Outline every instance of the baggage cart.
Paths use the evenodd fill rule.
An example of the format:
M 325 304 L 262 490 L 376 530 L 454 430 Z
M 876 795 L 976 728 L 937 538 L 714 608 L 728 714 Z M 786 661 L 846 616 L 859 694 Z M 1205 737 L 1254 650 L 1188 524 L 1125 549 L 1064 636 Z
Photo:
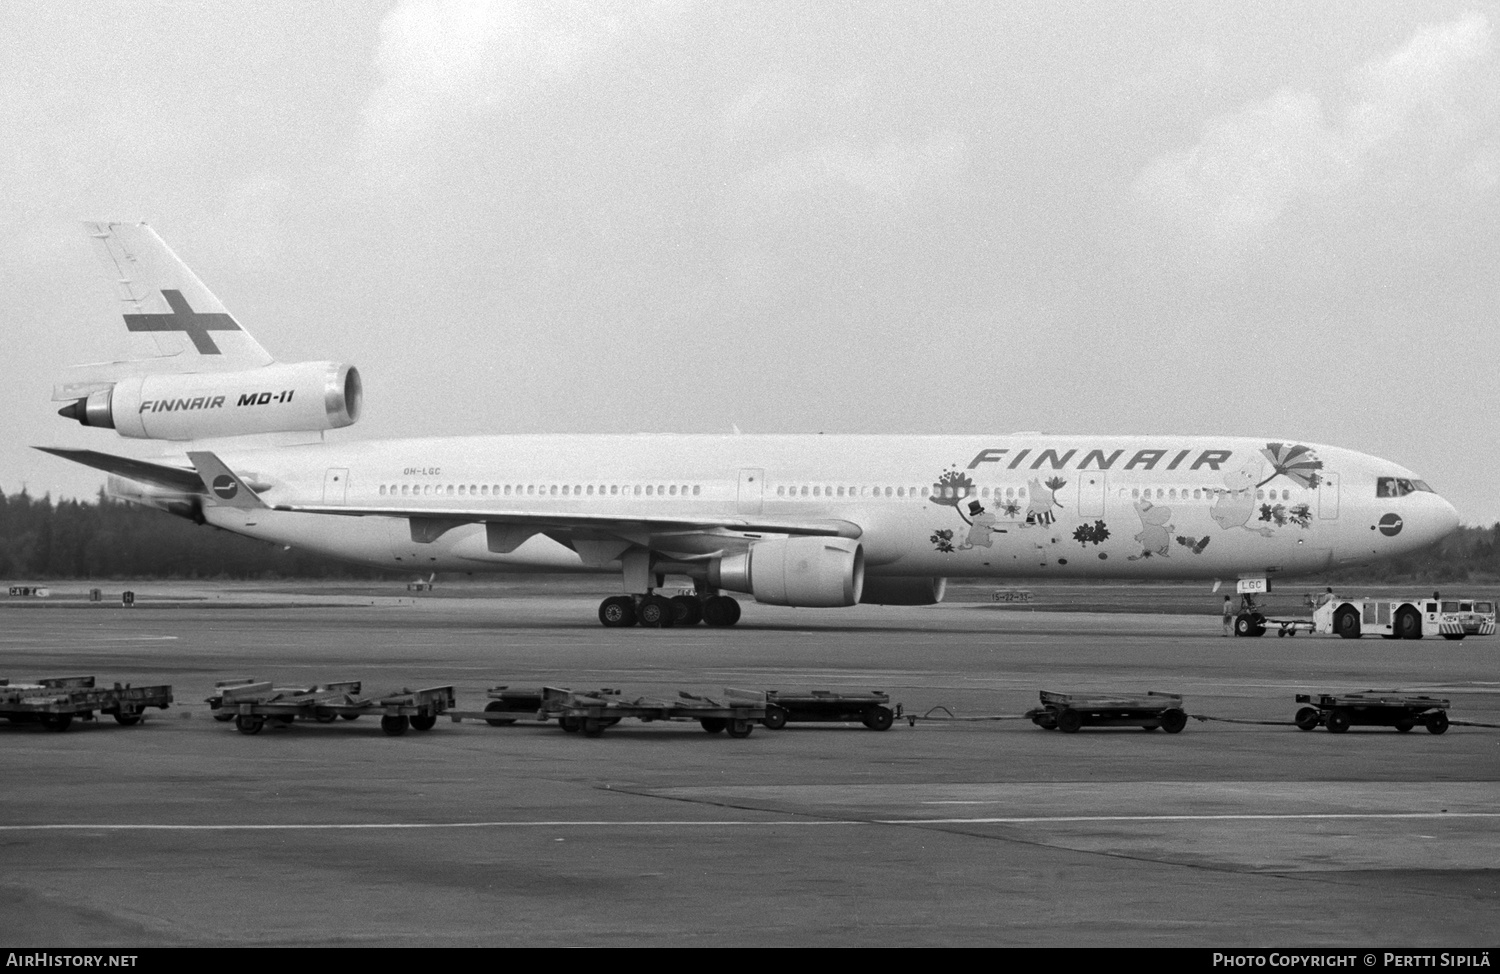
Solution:
M 1041 707 L 1028 711 L 1026 716 L 1043 729 L 1074 733 L 1086 726 L 1137 726 L 1149 732 L 1159 728 L 1174 735 L 1185 728 L 1187 721 L 1182 695 L 1152 691 L 1140 696 L 1097 696 L 1041 691 L 1039 695 Z
M 555 718 L 565 731 L 580 732 L 589 737 L 601 736 L 605 728 L 627 718 L 644 721 L 697 721 L 707 733 L 726 732 L 732 738 L 748 738 L 755 723 L 765 720 L 767 707 L 765 692 L 725 688 L 723 700 L 680 691 L 676 698 L 663 700 L 644 697 L 627 697 L 620 690 L 576 691 L 563 688 L 543 687 L 540 712 Z
M 1309 705 L 1299 709 L 1294 719 L 1297 727 L 1305 732 L 1324 725 L 1330 733 L 1344 733 L 1352 726 L 1389 726 L 1404 734 L 1420 724 L 1433 734 L 1444 734 L 1449 726 L 1449 700 L 1419 695 L 1403 695 L 1396 692 L 1365 691 L 1361 693 L 1331 694 L 1296 694 L 1296 702 Z
M 91 720 L 96 713 L 111 715 L 121 726 L 132 726 L 141 722 L 147 708 L 165 709 L 172 703 L 172 687 L 168 685 L 138 687 L 117 683 L 110 687 L 98 687 L 93 675 L 40 679 L 32 683 L 15 683 L 0 679 L 0 715 L 13 723 L 37 723 L 51 731 L 66 731 L 74 719 Z
M 432 687 L 418 690 L 402 689 L 383 694 L 363 696 L 361 681 L 350 681 L 308 686 L 278 687 L 268 681 L 239 681 L 216 684 L 217 693 L 207 701 L 220 721 L 234 720 L 238 732 L 249 735 L 258 734 L 268 722 L 280 726 L 289 726 L 299 719 L 328 724 L 338 719 L 353 720 L 366 715 L 380 715 L 382 731 L 391 736 L 404 735 L 409 728 L 424 732 L 434 727 L 438 717 L 453 707 L 455 699 L 453 686 Z
M 761 723 L 770 730 L 780 729 L 790 722 L 860 722 L 872 730 L 885 731 L 892 726 L 894 718 L 902 714 L 899 704 L 893 711 L 888 693 L 878 691 L 846 693 L 815 689 L 807 692 L 767 691 L 766 715 Z

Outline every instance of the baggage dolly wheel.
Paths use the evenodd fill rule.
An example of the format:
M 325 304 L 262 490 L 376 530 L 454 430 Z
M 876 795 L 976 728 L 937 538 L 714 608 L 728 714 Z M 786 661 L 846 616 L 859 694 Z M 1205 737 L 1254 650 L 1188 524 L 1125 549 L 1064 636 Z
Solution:
M 381 728 L 387 734 L 393 736 L 400 736 L 405 734 L 411 722 L 405 715 L 386 715 L 381 717 Z
M 1397 722 L 1394 726 L 1397 731 L 1401 733 L 1408 733 L 1415 727 L 1415 720 L 1411 719 L 1404 719 Z
M 212 717 L 214 721 L 221 722 L 228 722 L 234 720 L 236 715 L 235 714 L 221 711 L 213 713 Z
M 1317 728 L 1321 722 L 1319 711 L 1311 707 L 1302 707 L 1296 714 L 1294 721 L 1299 730 L 1306 731 L 1311 731 Z
M 767 708 L 766 715 L 762 720 L 763 726 L 770 730 L 778 730 L 784 728 L 787 722 L 787 713 L 783 708 L 771 706 Z
M 728 720 L 724 718 L 701 718 L 700 723 L 704 731 L 711 734 L 716 734 L 725 730 L 728 726 Z
M 343 720 L 352 721 L 359 719 L 360 714 L 350 713 L 340 714 L 340 716 Z
M 582 729 L 582 719 L 573 715 L 563 715 L 558 718 L 559 724 L 564 731 L 570 733 L 575 733 Z
M 749 737 L 753 730 L 754 725 L 753 722 L 747 719 L 734 719 L 727 722 L 728 725 L 726 729 L 729 737 L 734 738 L 741 739 Z
M 55 714 L 44 714 L 41 718 L 41 722 L 44 728 L 51 731 L 58 732 L 66 731 L 72 722 L 73 715 L 69 713 L 57 713 Z
M 252 735 L 257 734 L 262 730 L 265 720 L 263 716 L 247 714 L 234 715 L 236 728 L 241 734 Z
M 605 721 L 597 718 L 583 718 L 582 723 L 582 732 L 585 737 L 600 737 L 607 725 Z
M 1160 717 L 1160 727 L 1169 734 L 1179 734 L 1187 725 L 1187 715 L 1180 709 L 1173 708 L 1165 711 Z
M 337 720 L 337 715 L 333 713 L 319 712 L 314 715 L 315 721 L 322 724 L 332 723 Z
M 1057 729 L 1057 724 L 1056 717 L 1050 712 L 1044 712 L 1033 717 L 1034 724 L 1040 728 L 1049 731 Z
M 1329 712 L 1326 719 L 1326 725 L 1329 732 L 1336 733 L 1343 733 L 1347 731 L 1351 725 L 1351 720 L 1348 714 L 1338 710 L 1334 710 Z
M 437 723 L 437 716 L 428 714 L 430 715 L 419 715 L 410 717 L 410 725 L 412 729 L 419 731 L 427 731 L 432 729 Z
M 877 706 L 866 713 L 862 721 L 870 730 L 883 731 L 887 730 L 892 726 L 894 718 L 893 712 L 889 708 L 882 706 Z
M 502 701 L 496 700 L 489 703 L 485 708 L 485 712 L 494 712 L 507 711 L 509 707 Z M 487 717 L 486 722 L 489 726 L 494 727 L 513 725 L 516 721 L 513 719 L 488 719 Z
M 1429 732 L 1433 734 L 1438 735 L 1445 733 L 1450 724 L 1446 712 L 1440 711 L 1427 719 L 1426 725 Z
M 1065 709 L 1058 714 L 1056 720 L 1057 729 L 1065 733 L 1075 733 L 1080 730 L 1083 725 L 1083 719 L 1080 713 L 1071 709 Z
M 138 724 L 142 721 L 142 716 L 138 714 L 126 714 L 117 712 L 113 715 L 116 722 L 122 726 L 133 726 Z

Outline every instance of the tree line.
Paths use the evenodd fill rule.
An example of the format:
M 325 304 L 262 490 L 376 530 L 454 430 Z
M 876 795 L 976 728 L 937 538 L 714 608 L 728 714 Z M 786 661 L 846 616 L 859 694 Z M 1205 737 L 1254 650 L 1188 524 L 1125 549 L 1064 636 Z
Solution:
M 137 578 L 236 579 L 291 578 L 387 578 L 411 574 L 353 565 L 313 553 L 263 542 L 108 497 L 102 491 L 95 502 L 31 497 L 24 489 L 18 494 L 0 495 L 0 578 L 12 580 Z M 1331 582 L 1450 584 L 1500 582 L 1500 525 L 1463 528 L 1431 547 L 1395 559 L 1341 569 L 1318 576 Z

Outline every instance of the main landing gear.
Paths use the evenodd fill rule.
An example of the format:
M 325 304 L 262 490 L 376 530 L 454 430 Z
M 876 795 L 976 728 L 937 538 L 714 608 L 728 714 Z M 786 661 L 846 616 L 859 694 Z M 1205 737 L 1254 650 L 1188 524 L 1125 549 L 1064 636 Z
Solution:
M 601 602 L 598 613 L 600 621 L 604 626 L 613 628 L 639 625 L 656 628 L 703 623 L 715 627 L 732 626 L 740 619 L 740 604 L 732 597 L 721 595 L 681 595 L 669 598 L 650 593 L 639 596 L 622 595 L 607 598 Z

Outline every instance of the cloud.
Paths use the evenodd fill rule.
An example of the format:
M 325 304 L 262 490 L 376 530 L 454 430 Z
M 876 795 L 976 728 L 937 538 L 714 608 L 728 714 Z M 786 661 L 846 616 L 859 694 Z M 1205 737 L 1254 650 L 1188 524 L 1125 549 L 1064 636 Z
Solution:
M 1365 64 L 1348 78 L 1338 107 L 1329 108 L 1313 93 L 1285 90 L 1208 123 L 1193 148 L 1159 156 L 1146 166 L 1131 186 L 1140 213 L 1204 265 L 1229 266 L 1269 243 L 1296 217 L 1320 212 L 1324 223 L 1378 218 L 1409 219 L 1414 207 L 1454 209 L 1495 191 L 1500 179 L 1500 66 L 1488 17 L 1474 13 L 1449 23 L 1421 28 L 1405 46 L 1388 57 Z
M 951 132 L 940 132 L 920 141 L 893 140 L 863 148 L 842 140 L 792 151 L 750 174 L 745 182 L 753 198 L 763 204 L 787 204 L 801 206 L 852 195 L 882 207 L 905 205 L 965 169 L 965 147 L 960 137 Z
M 375 62 L 382 81 L 365 106 L 365 135 L 371 151 L 379 153 L 416 150 L 435 129 L 535 97 L 548 86 L 568 81 L 595 63 L 622 40 L 664 20 L 687 5 L 677 0 L 404 0 L 383 19 Z

